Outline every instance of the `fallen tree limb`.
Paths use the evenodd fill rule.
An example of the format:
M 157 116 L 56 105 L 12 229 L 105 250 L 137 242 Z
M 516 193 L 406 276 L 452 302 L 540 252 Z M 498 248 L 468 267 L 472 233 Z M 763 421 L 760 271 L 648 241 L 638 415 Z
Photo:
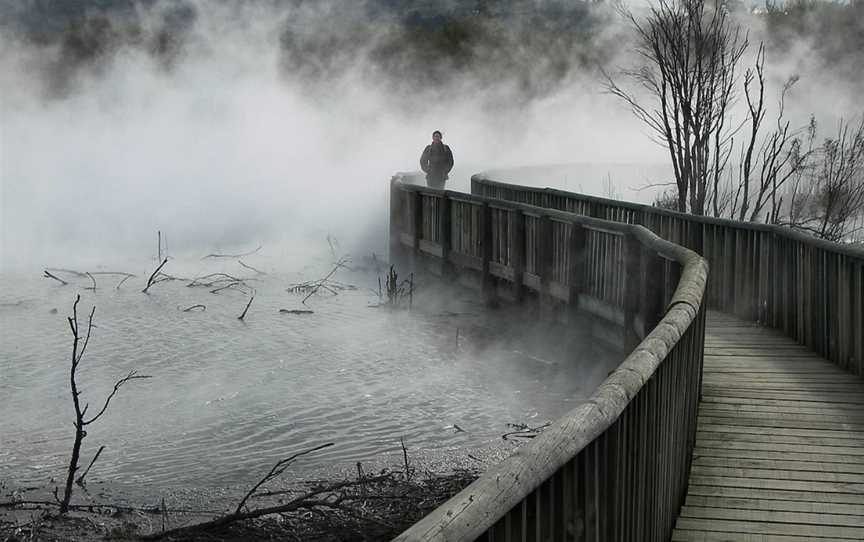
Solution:
M 73 510 L 90 511 L 111 509 L 120 511 L 137 512 L 141 512 L 149 514 L 157 514 L 161 513 L 161 507 L 158 505 L 140 507 L 114 504 L 114 503 L 95 502 L 84 504 L 70 504 L 68 509 Z M 0 502 L 0 508 L 14 508 L 26 506 L 40 506 L 38 507 L 50 506 L 55 507 L 61 505 L 58 502 L 49 500 L 16 500 L 12 501 Z M 216 514 L 221 512 L 219 510 L 205 509 L 168 509 L 168 511 L 175 513 L 202 514 Z
M 240 254 L 209 254 L 201 258 L 203 259 L 212 258 L 238 258 L 248 256 L 256 253 L 262 249 L 264 245 L 259 245 L 257 248 L 249 252 Z
M 83 272 L 75 270 L 63 268 L 47 268 L 47 270 L 56 273 L 66 273 L 74 275 L 83 278 L 87 275 Z
M 123 283 L 130 278 L 134 277 L 134 275 L 127 275 L 116 285 L 115 290 L 119 290 Z
M 243 321 L 255 297 L 255 293 L 253 289 L 253 292 L 245 308 L 242 313 L 238 318 L 239 320 Z
M 246 285 L 241 281 L 235 281 L 237 282 L 232 282 L 222 286 L 216 288 L 210 291 L 211 294 L 216 294 L 223 290 L 236 287 L 242 287 Z
M 259 487 L 268 481 L 281 475 L 290 464 L 297 458 L 334 445 L 334 443 L 330 442 L 298 453 L 277 462 L 265 476 L 242 498 L 235 511 L 235 514 L 239 513 L 246 502 L 255 492 Z
M 242 260 L 238 260 L 238 264 L 245 268 L 249 269 L 257 273 L 262 275 L 266 275 L 268 273 L 259 270 L 249 265 L 245 264 Z
M 308 496 L 304 496 L 281 505 L 258 509 L 246 512 L 228 514 L 217 518 L 213 520 L 168 530 L 158 533 L 141 536 L 140 540 L 157 540 L 168 537 L 175 537 L 197 532 L 210 530 L 227 525 L 234 522 L 261 517 L 266 515 L 290 512 L 303 508 L 309 508 L 317 505 L 316 501 L 311 501 Z
M 90 463 L 83 473 L 75 480 L 76 484 L 82 487 L 86 487 L 84 481 L 86 476 L 105 448 L 103 444 L 92 459 Z
M 65 273 L 82 278 L 89 278 L 92 282 L 92 286 L 86 289 L 96 290 L 96 281 L 94 277 L 97 275 L 102 275 L 104 276 L 113 275 L 125 277 L 117 284 L 116 290 L 128 279 L 137 276 L 130 273 L 115 271 L 101 271 L 83 272 L 69 269 L 59 268 L 46 268 L 43 272 L 43 277 L 53 279 L 64 285 L 70 284 L 53 273 Z
M 147 293 L 148 289 L 154 284 L 154 280 L 161 269 L 167 263 L 168 259 L 166 257 L 162 262 L 151 275 L 148 281 L 147 285 L 144 290 L 142 290 L 143 293 Z
M 54 275 L 47 270 L 44 270 L 44 273 L 43 277 L 46 278 L 50 278 L 55 280 L 59 282 L 63 285 L 68 285 L 68 282 L 65 281 Z
M 339 269 L 346 266 L 349 260 L 346 256 L 338 260 L 331 271 L 322 279 L 318 283 L 304 298 L 300 303 L 305 305 L 306 300 L 317 292 L 324 283 Z

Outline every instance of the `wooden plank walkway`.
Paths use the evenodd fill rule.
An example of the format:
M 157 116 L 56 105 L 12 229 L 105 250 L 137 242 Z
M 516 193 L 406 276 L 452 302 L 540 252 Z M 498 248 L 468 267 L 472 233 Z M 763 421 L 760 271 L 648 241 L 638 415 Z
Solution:
M 719 313 L 708 314 L 704 364 L 703 397 L 699 410 L 696 446 L 690 475 L 688 496 L 677 522 L 672 541 L 772 541 L 783 542 L 864 540 L 864 381 L 771 330 Z

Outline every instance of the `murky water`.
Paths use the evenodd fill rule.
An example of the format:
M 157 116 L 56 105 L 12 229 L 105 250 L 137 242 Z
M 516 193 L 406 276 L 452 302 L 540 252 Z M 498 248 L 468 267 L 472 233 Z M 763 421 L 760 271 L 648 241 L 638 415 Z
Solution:
M 82 331 L 91 306 L 96 305 L 93 334 L 77 377 L 83 400 L 96 413 L 116 380 L 134 369 L 153 378 L 129 383 L 120 390 L 104 416 L 89 428 L 81 462 L 86 464 L 100 444 L 107 447 L 88 478 L 114 483 L 161 487 L 216 487 L 255 480 L 279 458 L 329 441 L 336 444 L 298 462 L 294 472 L 379 459 L 398 450 L 401 436 L 414 452 L 443 455 L 500 444 L 507 422 L 541 423 L 561 415 L 587 396 L 617 362 L 612 355 L 562 353 L 561 338 L 520 332 L 525 327 L 504 324 L 507 315 L 488 312 L 456 295 L 419 290 L 413 311 L 369 308 L 378 303 L 376 275 L 368 272 L 340 272 L 337 279 L 358 289 L 313 296 L 307 303 L 313 314 L 283 314 L 278 309 L 298 309 L 303 296 L 284 291 L 288 284 L 321 276 L 307 270 L 306 274 L 258 275 L 256 297 L 244 322 L 237 319 L 249 296 L 231 289 L 215 294 L 177 282 L 164 282 L 143 295 L 141 275 L 115 290 L 116 280 L 100 277 L 96 292 L 85 290 L 88 279 L 75 279 L 67 286 L 36 276 L 4 276 L 0 302 L 0 478 L 19 484 L 45 484 L 51 477 L 62 478 L 74 434 L 69 378 L 72 337 L 67 320 L 76 293 L 81 293 L 79 316 Z M 237 275 L 254 276 L 231 263 L 218 263 Z M 184 312 L 179 309 L 198 303 L 206 304 L 206 312 Z M 215 263 L 198 274 L 218 270 Z

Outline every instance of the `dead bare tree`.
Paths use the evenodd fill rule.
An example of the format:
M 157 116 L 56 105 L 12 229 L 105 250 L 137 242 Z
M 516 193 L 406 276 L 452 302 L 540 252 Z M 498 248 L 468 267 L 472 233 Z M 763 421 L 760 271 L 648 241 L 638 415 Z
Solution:
M 738 169 L 738 180 L 733 194 L 727 194 L 723 204 L 716 203 L 724 197 L 716 190 L 714 213 L 719 217 L 728 208 L 729 216 L 742 220 L 775 222 L 782 205 L 782 193 L 788 180 L 806 166 L 812 147 L 805 146 L 798 134 L 803 130 L 790 130 L 790 122 L 784 118 L 786 95 L 798 80 L 797 76 L 790 77 L 784 84 L 779 96 L 777 114 L 774 130 L 762 137 L 758 147 L 759 135 L 767 110 L 765 99 L 766 88 L 765 75 L 765 48 L 761 44 L 753 67 L 746 71 L 744 81 L 744 92 L 748 109 L 749 136 L 742 145 Z
M 861 230 L 860 218 L 864 212 L 864 114 L 856 126 L 841 118 L 836 136 L 825 140 L 815 152 L 812 167 L 807 168 L 802 180 L 793 183 L 790 197 L 789 216 L 777 222 L 831 241 L 841 241 Z
M 639 21 L 627 8 L 621 8 L 622 14 L 637 33 L 637 52 L 644 61 L 640 66 L 622 71 L 624 75 L 649 95 L 645 102 L 606 75 L 607 90 L 627 103 L 636 117 L 645 123 L 654 134 L 654 140 L 669 150 L 678 191 L 678 211 L 704 215 L 711 188 L 716 185 L 728 159 L 733 135 L 737 130 L 729 120 L 730 108 L 736 97 L 737 66 L 748 46 L 748 38 L 729 18 L 727 11 L 719 0 L 660 0 L 656 6 L 652 6 L 646 21 Z
M 73 337 L 73 344 L 71 361 L 70 384 L 75 414 L 75 435 L 63 499 L 59 499 L 56 487 L 54 494 L 60 505 L 60 513 L 64 514 L 68 511 L 72 493 L 72 486 L 74 482 L 80 456 L 81 445 L 87 434 L 85 428 L 100 418 L 106 411 L 112 399 L 123 385 L 133 380 L 151 378 L 145 375 L 138 375 L 134 369 L 115 383 L 113 390 L 108 396 L 99 412 L 90 418 L 85 417 L 89 407 L 89 402 L 81 408 L 80 399 L 81 392 L 77 389 L 76 372 L 88 346 L 93 325 L 93 316 L 95 312 L 95 305 L 91 310 L 88 320 L 86 335 L 81 343 L 82 338 L 79 332 L 79 324 L 77 314 L 77 306 L 80 300 L 80 295 L 78 295 L 73 305 L 73 316 L 68 318 Z M 103 449 L 100 449 L 87 469 L 88 472 Z M 82 482 L 86 473 L 79 478 Z

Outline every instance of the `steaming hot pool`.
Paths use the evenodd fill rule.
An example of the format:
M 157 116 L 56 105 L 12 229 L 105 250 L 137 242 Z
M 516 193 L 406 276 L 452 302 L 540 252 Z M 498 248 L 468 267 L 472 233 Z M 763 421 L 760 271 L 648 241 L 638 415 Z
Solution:
M 135 488 L 222 487 L 258 479 L 276 460 L 328 441 L 336 444 L 295 463 L 291 476 L 311 476 L 323 470 L 353 469 L 356 463 L 386 464 L 398 456 L 402 436 L 413 459 L 437 467 L 459 465 L 492 449 L 505 454 L 515 445 L 501 438 L 512 422 L 539 425 L 566 412 L 586 397 L 619 360 L 591 349 L 565 355 L 556 348 L 557 338 L 529 335 L 468 300 L 448 299 L 444 306 L 427 302 L 440 297 L 419 287 L 412 311 L 369 307 L 378 303 L 376 276 L 354 273 L 339 278 L 358 289 L 311 297 L 307 303 L 313 314 L 283 314 L 278 309 L 299 309 L 302 296 L 284 291 L 291 279 L 269 274 L 255 282 L 256 296 L 244 322 L 237 319 L 249 297 L 232 289 L 215 294 L 177 282 L 162 282 L 143 295 L 141 275 L 115 290 L 116 279 L 100 277 L 96 292 L 83 289 L 90 281 L 78 279 L 68 286 L 36 276 L 4 276 L 0 288 L 0 477 L 16 486 L 49 484 L 64 477 L 74 433 L 69 378 L 72 337 L 67 321 L 76 293 L 80 293 L 79 318 L 82 331 L 91 307 L 96 306 L 93 334 L 76 378 L 84 401 L 99 409 L 115 381 L 134 369 L 153 378 L 129 383 L 121 389 L 102 418 L 89 427 L 82 451 L 83 468 L 101 444 L 107 447 L 87 478 Z M 206 311 L 182 312 L 184 307 L 205 303 Z

